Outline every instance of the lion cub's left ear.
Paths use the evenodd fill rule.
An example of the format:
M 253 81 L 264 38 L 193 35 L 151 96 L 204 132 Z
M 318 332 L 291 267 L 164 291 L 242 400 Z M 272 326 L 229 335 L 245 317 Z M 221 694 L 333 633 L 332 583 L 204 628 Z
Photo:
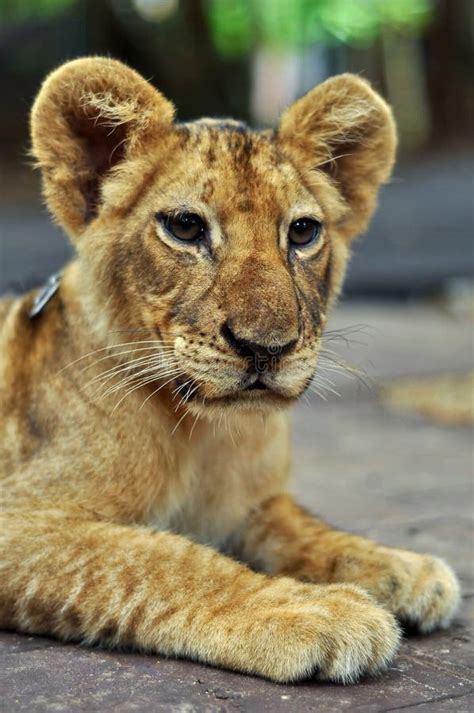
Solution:
M 310 91 L 287 109 L 282 115 L 278 132 L 278 139 L 283 150 L 310 181 L 312 172 L 323 171 L 331 178 L 345 202 L 346 209 L 338 227 L 343 237 L 352 238 L 365 228 L 374 210 L 378 188 L 389 178 L 394 162 L 396 146 L 396 130 L 391 110 L 384 100 L 372 90 L 368 82 L 352 74 L 342 74 L 324 82 Z
M 149 142 L 168 129 L 173 121 L 174 106 L 137 73 L 118 61 L 99 57 L 92 57 L 75 60 L 67 63 L 47 77 L 35 101 L 31 116 L 32 149 L 43 174 L 44 193 L 50 210 L 71 235 L 77 235 L 99 213 L 101 200 L 101 183 L 108 173 L 121 162 L 144 152 Z

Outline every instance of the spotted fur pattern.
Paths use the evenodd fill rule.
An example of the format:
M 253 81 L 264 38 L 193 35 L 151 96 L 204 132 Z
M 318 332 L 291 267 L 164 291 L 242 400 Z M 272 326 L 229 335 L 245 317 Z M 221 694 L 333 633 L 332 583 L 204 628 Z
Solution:
M 400 635 L 395 616 L 426 631 L 448 624 L 458 601 L 458 585 L 448 566 L 433 557 L 390 549 L 333 529 L 300 508 L 287 493 L 290 464 L 288 407 L 311 385 L 328 311 L 341 287 L 351 239 L 365 227 L 374 208 L 378 188 L 390 175 L 395 149 L 395 133 L 390 109 L 363 79 L 343 74 L 312 90 L 284 112 L 277 130 L 257 132 L 238 122 L 207 119 L 185 124 L 173 122 L 174 106 L 141 77 L 115 60 L 92 58 L 67 63 L 47 78 L 32 109 L 32 151 L 42 172 L 45 198 L 53 215 L 74 241 L 78 257 L 64 269 L 59 291 L 35 319 L 28 317 L 35 294 L 0 304 L 0 468 L 2 492 L 0 625 L 24 632 L 187 657 L 284 682 L 310 676 L 345 682 L 382 670 L 394 656 Z M 179 242 L 166 228 L 161 216 L 197 213 L 207 226 L 206 239 L 194 244 Z M 288 245 L 288 226 L 303 215 L 322 223 L 321 239 L 303 248 Z

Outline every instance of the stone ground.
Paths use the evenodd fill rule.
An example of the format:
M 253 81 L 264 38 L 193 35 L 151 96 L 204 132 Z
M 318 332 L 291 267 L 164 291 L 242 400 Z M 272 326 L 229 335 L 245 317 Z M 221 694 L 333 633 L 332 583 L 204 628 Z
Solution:
M 297 685 L 281 685 L 188 662 L 60 644 L 50 639 L 0 633 L 0 649 L 2 676 L 0 709 L 1 713 L 91 712 L 250 713 L 274 713 L 355 711 L 371 713 L 406 710 L 466 713 L 474 707 L 473 649 L 474 597 L 472 521 L 473 492 L 472 485 L 473 455 L 470 429 L 466 427 L 442 427 L 416 416 L 387 410 L 377 395 L 379 385 L 399 376 L 462 372 L 472 364 L 472 332 L 466 318 L 454 317 L 438 306 L 420 303 L 359 303 L 341 305 L 331 325 L 334 329 L 357 326 L 349 335 L 350 344 L 334 342 L 330 344 L 354 364 L 362 365 L 373 379 L 371 388 L 360 387 L 355 381 L 336 378 L 340 398 L 330 394 L 326 403 L 314 396 L 299 406 L 295 416 L 295 489 L 304 504 L 337 525 L 391 544 L 434 553 L 449 560 L 462 579 L 463 606 L 450 629 L 427 637 L 408 635 L 388 673 L 377 679 L 367 679 L 354 686 L 328 685 L 310 681 Z

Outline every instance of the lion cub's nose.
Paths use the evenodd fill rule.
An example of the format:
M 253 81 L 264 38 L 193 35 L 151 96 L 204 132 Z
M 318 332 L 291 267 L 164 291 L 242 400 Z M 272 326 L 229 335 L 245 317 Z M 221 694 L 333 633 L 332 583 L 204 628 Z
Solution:
M 295 346 L 297 342 L 296 338 L 282 344 L 276 342 L 263 344 L 250 340 L 239 335 L 233 330 L 229 321 L 226 321 L 221 328 L 221 333 L 226 341 L 240 356 L 263 359 L 273 359 L 278 358 L 291 351 Z

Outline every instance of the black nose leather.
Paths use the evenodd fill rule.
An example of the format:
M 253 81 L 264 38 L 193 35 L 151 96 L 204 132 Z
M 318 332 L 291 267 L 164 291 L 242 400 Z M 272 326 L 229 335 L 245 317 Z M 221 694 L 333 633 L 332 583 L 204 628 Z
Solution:
M 278 358 L 291 351 L 297 343 L 297 339 L 293 339 L 283 344 L 275 343 L 267 345 L 263 345 L 245 338 L 241 337 L 233 331 L 228 321 L 221 327 L 221 333 L 226 341 L 240 356 L 247 357 L 256 357 L 265 359 Z

